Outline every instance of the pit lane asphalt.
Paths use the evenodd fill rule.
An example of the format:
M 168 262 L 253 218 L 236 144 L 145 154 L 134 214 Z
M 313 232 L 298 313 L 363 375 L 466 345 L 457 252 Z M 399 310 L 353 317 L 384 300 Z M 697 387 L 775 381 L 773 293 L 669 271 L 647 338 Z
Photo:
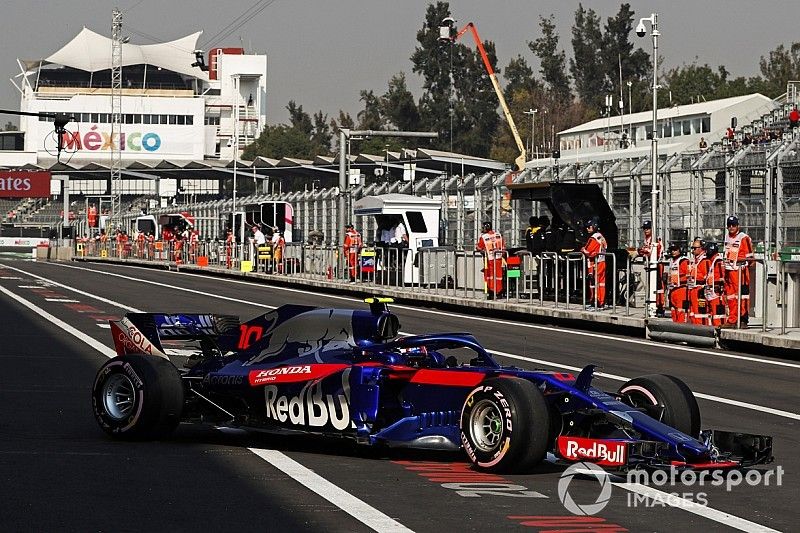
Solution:
M 559 501 L 556 488 L 561 469 L 546 467 L 531 475 L 506 475 L 483 485 L 484 493 L 471 495 L 431 472 L 464 461 L 459 455 L 396 453 L 383 457 L 365 456 L 345 445 L 324 442 L 223 435 L 213 430 L 181 427 L 173 439 L 156 443 L 117 443 L 105 438 L 92 419 L 89 395 L 93 375 L 105 357 L 3 296 L 0 388 L 0 458 L 3 481 L 0 519 L 12 529 L 194 529 L 193 525 L 204 529 L 287 530 L 291 529 L 358 530 L 364 526 L 246 450 L 246 446 L 281 449 L 292 458 L 413 530 L 515 528 L 523 521 L 545 531 L 544 520 L 508 517 L 557 516 L 565 529 L 571 517 Z M 653 372 L 677 374 L 695 391 L 797 413 L 798 369 L 617 340 L 611 337 L 592 337 L 556 328 L 545 329 L 478 321 L 452 313 L 432 313 L 396 307 L 405 332 L 472 331 L 488 349 L 575 366 L 599 362 L 604 372 L 630 377 Z M 237 314 L 245 320 L 265 310 L 252 305 L 186 291 L 190 290 L 271 306 L 292 303 L 359 308 L 359 301 L 205 277 L 109 265 L 61 265 L 2 260 L 7 265 L 125 305 L 152 312 L 208 312 Z M 701 399 L 704 426 L 775 435 L 776 464 L 784 467 L 783 487 L 739 487 L 730 493 L 716 487 L 661 487 L 667 492 L 707 492 L 709 506 L 771 528 L 790 531 L 798 520 L 793 498 L 798 492 L 798 420 Z M 110 347 L 108 330 L 97 327 L 98 317 L 122 315 L 123 309 L 55 285 L 50 296 L 31 288 L 42 281 L 8 268 L 0 273 L 2 285 Z M 615 489 L 609 505 L 599 514 L 605 524 L 633 530 L 726 530 L 724 524 L 671 507 L 629 508 L 627 491 Z M 577 502 L 592 503 L 598 495 L 597 481 L 574 479 L 569 492 Z M 500 357 L 502 362 L 535 369 L 541 365 Z M 598 377 L 599 385 L 614 391 L 621 383 Z M 470 481 L 469 476 L 451 474 L 450 481 Z M 548 498 L 534 498 L 524 492 L 537 491 Z M 90 305 L 95 311 L 80 311 L 80 305 Z M 166 284 L 174 288 L 152 285 L 147 281 Z M 79 302 L 46 301 L 72 298 Z

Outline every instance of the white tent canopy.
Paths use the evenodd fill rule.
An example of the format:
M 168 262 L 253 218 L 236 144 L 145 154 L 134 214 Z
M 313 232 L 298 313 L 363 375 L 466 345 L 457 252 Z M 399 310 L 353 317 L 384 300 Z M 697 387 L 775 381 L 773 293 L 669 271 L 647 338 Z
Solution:
M 190 65 L 195 61 L 194 51 L 202 30 L 173 41 L 148 45 L 123 44 L 122 53 L 122 66 L 145 64 L 162 68 L 185 75 L 207 80 L 208 73 Z M 31 70 L 45 64 L 56 64 L 90 72 L 112 69 L 111 39 L 84 27 L 81 32 L 59 50 L 43 60 L 30 60 L 22 61 L 26 69 Z

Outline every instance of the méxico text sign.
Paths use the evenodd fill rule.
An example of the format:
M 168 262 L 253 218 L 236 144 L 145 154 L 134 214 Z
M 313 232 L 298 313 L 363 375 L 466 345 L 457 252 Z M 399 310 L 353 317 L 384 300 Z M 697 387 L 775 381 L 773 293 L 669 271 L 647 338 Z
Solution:
M 0 171 L 0 198 L 22 198 L 29 197 L 44 198 L 50 196 L 50 190 L 51 172 L 47 171 L 36 171 L 32 172 L 24 171 Z

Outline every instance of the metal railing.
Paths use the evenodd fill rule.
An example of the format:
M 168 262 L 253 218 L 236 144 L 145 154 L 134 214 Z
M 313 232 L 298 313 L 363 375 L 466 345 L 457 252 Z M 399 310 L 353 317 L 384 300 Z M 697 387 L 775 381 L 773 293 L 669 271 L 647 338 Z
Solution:
M 490 298 L 484 276 L 487 266 L 482 252 L 448 247 L 422 248 L 416 251 L 406 248 L 361 246 L 351 250 L 338 246 L 287 243 L 280 253 L 265 254 L 249 243 L 241 244 L 212 241 L 189 243 L 139 240 L 124 242 L 99 241 L 77 242 L 76 250 L 77 257 L 100 257 L 194 265 L 234 271 L 244 270 L 280 276 L 345 284 L 356 284 L 379 292 L 382 288 L 461 299 L 480 300 Z M 643 286 L 645 294 L 649 294 L 649 277 L 638 272 L 643 265 L 636 257 L 626 256 L 623 267 L 615 254 L 606 253 L 606 298 L 602 307 L 598 301 L 590 302 L 588 290 L 588 261 L 580 251 L 566 254 L 546 253 L 535 256 L 524 250 L 514 254 L 504 251 L 496 259 L 507 265 L 512 260 L 513 269 L 506 268 L 503 274 L 503 302 L 537 308 L 591 311 L 626 316 L 639 313 L 645 318 L 646 299 L 636 300 Z M 756 289 L 756 280 L 761 279 L 757 289 L 762 299 L 759 307 L 753 299 L 748 307 L 750 316 L 761 320 L 760 330 L 766 332 L 772 319 L 775 328 L 779 317 L 781 334 L 792 325 L 787 313 L 790 308 L 797 312 L 789 301 L 790 286 L 800 283 L 800 275 L 795 279 L 789 276 L 800 271 L 798 261 L 777 261 L 777 273 L 771 279 L 766 261 L 758 259 L 749 263 L 751 288 Z M 769 306 L 768 297 L 770 278 L 777 294 L 772 297 L 779 305 Z M 743 289 L 740 275 L 735 299 L 741 302 Z M 665 306 L 669 306 L 671 294 L 665 292 Z M 595 274 L 599 259 L 593 258 Z M 741 316 L 737 320 L 737 327 L 742 327 Z

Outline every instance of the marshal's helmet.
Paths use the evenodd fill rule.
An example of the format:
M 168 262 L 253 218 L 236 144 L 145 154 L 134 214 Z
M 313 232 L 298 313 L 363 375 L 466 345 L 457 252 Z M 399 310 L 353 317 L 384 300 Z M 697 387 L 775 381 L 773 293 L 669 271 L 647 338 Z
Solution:
M 488 231 L 492 229 L 492 225 L 491 222 L 487 221 L 484 221 L 482 225 L 482 228 L 484 231 Z
M 718 243 L 714 242 L 706 242 L 705 245 L 705 250 L 707 257 L 711 257 L 719 253 L 719 248 Z

